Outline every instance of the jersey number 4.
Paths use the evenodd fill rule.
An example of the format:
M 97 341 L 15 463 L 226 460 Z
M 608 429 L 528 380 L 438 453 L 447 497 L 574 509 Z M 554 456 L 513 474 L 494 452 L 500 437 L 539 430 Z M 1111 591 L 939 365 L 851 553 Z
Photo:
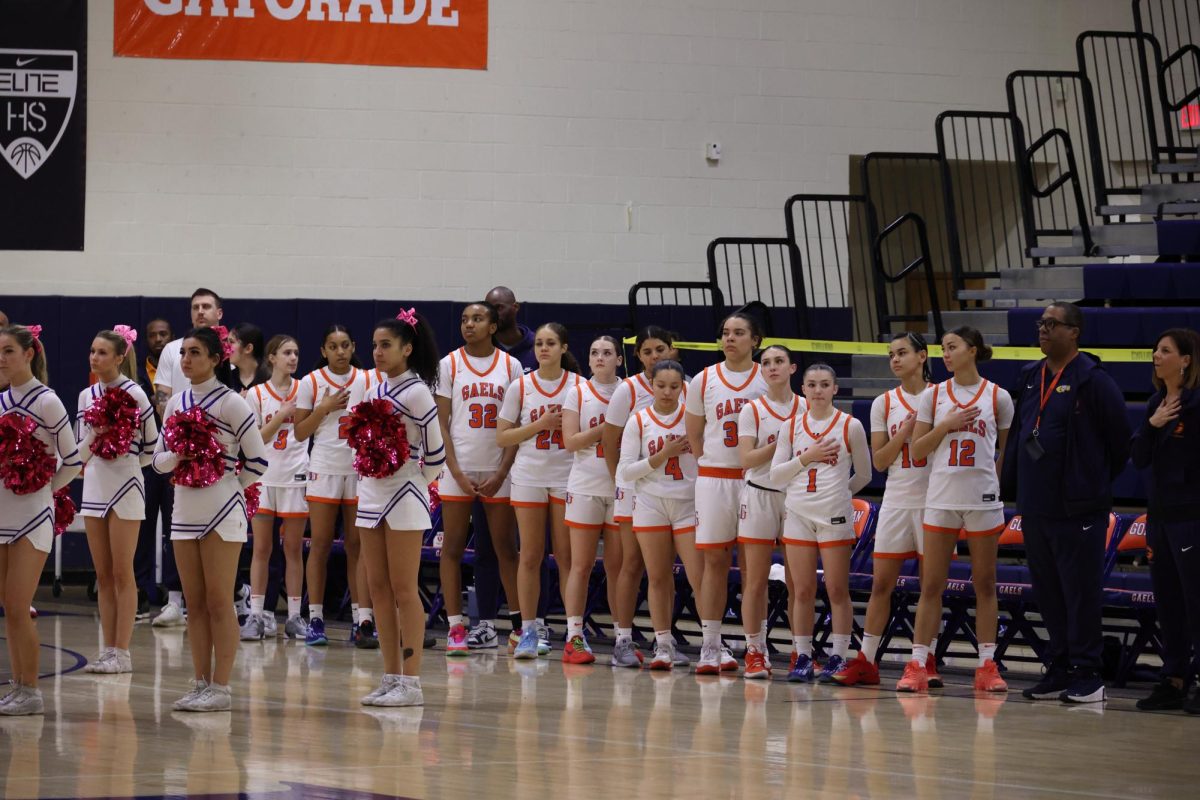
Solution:
M 680 465 L 678 457 L 670 457 L 664 466 L 664 470 L 665 474 L 670 476 L 675 480 L 680 481 L 685 479 Z
M 973 439 L 966 439 L 962 440 L 954 439 L 950 442 L 949 466 L 954 467 L 971 467 L 975 466 L 975 454 L 976 444 Z
M 475 403 L 468 407 L 469 415 L 468 424 L 471 429 L 495 429 L 497 422 L 497 407 L 494 405 L 486 405 Z

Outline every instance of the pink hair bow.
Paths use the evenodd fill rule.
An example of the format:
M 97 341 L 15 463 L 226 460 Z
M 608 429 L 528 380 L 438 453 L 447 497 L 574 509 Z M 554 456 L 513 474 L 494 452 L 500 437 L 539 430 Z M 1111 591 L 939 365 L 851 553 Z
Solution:
M 118 324 L 113 327 L 113 331 L 123 338 L 127 344 L 127 348 L 132 348 L 138 337 L 137 330 L 129 326 Z
M 30 333 L 32 337 L 35 341 L 40 341 L 40 336 L 43 329 L 42 325 L 26 325 L 25 327 Z
M 217 334 L 222 345 L 223 353 L 223 360 L 230 359 L 236 348 L 228 341 L 229 331 L 225 326 L 218 325 L 212 326 L 212 330 Z
M 418 322 L 417 320 L 415 308 L 410 308 L 407 310 L 402 310 L 396 315 L 396 319 L 405 323 L 415 330 Z

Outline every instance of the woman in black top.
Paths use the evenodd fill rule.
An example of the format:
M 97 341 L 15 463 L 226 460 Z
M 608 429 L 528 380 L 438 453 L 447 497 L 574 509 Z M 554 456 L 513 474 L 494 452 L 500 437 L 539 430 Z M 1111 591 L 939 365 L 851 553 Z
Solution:
M 259 327 L 251 323 L 242 323 L 230 329 L 227 341 L 232 347 L 228 363 L 220 366 L 218 376 L 221 382 L 244 396 L 249 389 L 256 385 L 266 382 L 270 377 L 270 369 L 264 362 L 264 335 Z
M 1147 404 L 1146 418 L 1132 439 L 1132 461 L 1144 474 L 1148 488 L 1147 545 L 1152 554 L 1151 574 L 1163 644 L 1161 680 L 1150 695 L 1136 703 L 1140 710 L 1182 709 L 1191 714 L 1200 714 L 1200 689 L 1189 698 L 1186 694 L 1200 664 L 1200 390 L 1200 365 L 1196 361 L 1200 338 L 1193 330 L 1178 328 L 1161 333 L 1153 354 L 1153 382 L 1157 391 Z

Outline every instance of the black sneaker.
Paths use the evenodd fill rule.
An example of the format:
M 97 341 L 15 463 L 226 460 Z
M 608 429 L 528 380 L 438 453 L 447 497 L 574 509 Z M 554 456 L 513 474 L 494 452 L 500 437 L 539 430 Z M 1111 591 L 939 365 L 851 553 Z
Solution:
M 1106 701 L 1106 694 L 1104 682 L 1098 673 L 1093 670 L 1076 670 L 1072 672 L 1069 687 L 1059 695 L 1060 701 L 1072 704 L 1099 703 Z
M 1183 709 L 1186 713 L 1194 715 L 1200 715 L 1200 686 L 1198 686 L 1192 696 L 1185 701 L 1183 705 Z
M 1057 700 L 1071 686 L 1071 677 L 1069 671 L 1059 666 L 1051 665 L 1047 669 L 1039 683 L 1022 691 L 1022 696 L 1027 699 L 1034 700 Z
M 1186 688 L 1177 687 L 1169 679 L 1164 679 L 1156 685 L 1149 696 L 1137 701 L 1136 709 L 1146 711 L 1155 711 L 1178 710 L 1183 708 L 1187 697 Z
M 374 622 L 368 618 L 360 622 L 355 631 L 354 640 L 355 647 L 359 649 L 366 649 L 371 650 L 379 648 L 379 643 L 376 632 Z

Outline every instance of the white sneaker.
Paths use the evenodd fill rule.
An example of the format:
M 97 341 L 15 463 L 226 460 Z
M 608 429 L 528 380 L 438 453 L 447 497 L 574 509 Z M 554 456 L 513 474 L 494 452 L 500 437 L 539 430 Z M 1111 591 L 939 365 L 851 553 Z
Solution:
M 239 636 L 241 641 L 261 641 L 265 635 L 265 627 L 264 620 L 258 614 L 250 614 L 241 627 Z
M 104 648 L 95 659 L 88 662 L 83 669 L 84 672 L 91 673 L 104 673 L 108 671 L 105 668 L 105 662 L 112 657 L 113 648 Z
M 420 686 L 400 681 L 388 692 L 375 700 L 374 705 L 383 707 L 423 706 L 423 693 Z
M 162 607 L 161 611 L 152 621 L 152 626 L 169 628 L 182 626 L 186 624 L 186 618 L 180 606 L 174 603 L 169 602 Z
M 9 716 L 22 716 L 44 714 L 44 709 L 43 695 L 39 689 L 23 686 L 19 686 L 0 706 L 0 715 Z
M 368 694 L 362 697 L 360 701 L 362 705 L 367 706 L 377 705 L 377 701 L 385 695 L 392 691 L 399 683 L 400 676 L 391 674 L 384 674 L 380 684 L 377 688 Z
M 124 674 L 133 672 L 131 653 L 127 650 L 123 651 L 115 648 L 112 651 L 111 661 L 112 667 L 108 674 Z
M 175 701 L 173 705 L 173 709 L 179 711 L 184 711 L 191 710 L 190 705 L 207 689 L 208 685 L 203 679 L 194 680 L 192 688 L 184 695 Z
M 497 649 L 498 645 L 498 637 L 494 625 L 488 621 L 478 621 L 467 633 L 466 642 L 469 650 Z
M 9 680 L 0 692 L 0 706 L 4 705 L 14 698 L 17 692 L 22 687 L 13 680 Z
M 695 674 L 719 674 L 721 667 L 721 651 L 719 647 L 715 645 L 703 645 L 701 649 L 699 660 L 696 667 Z
M 736 671 L 738 668 L 738 661 L 733 655 L 731 650 L 728 645 L 722 644 L 720 651 L 720 671 Z
M 232 701 L 230 687 L 210 684 L 194 698 L 183 710 L 195 712 L 218 712 L 231 710 Z
M 264 612 L 262 616 L 264 627 L 264 634 L 265 638 L 277 638 L 278 634 L 278 629 L 277 620 L 273 612 Z
M 287 619 L 285 627 L 284 639 L 305 640 L 308 634 L 308 624 L 301 616 L 295 616 Z

